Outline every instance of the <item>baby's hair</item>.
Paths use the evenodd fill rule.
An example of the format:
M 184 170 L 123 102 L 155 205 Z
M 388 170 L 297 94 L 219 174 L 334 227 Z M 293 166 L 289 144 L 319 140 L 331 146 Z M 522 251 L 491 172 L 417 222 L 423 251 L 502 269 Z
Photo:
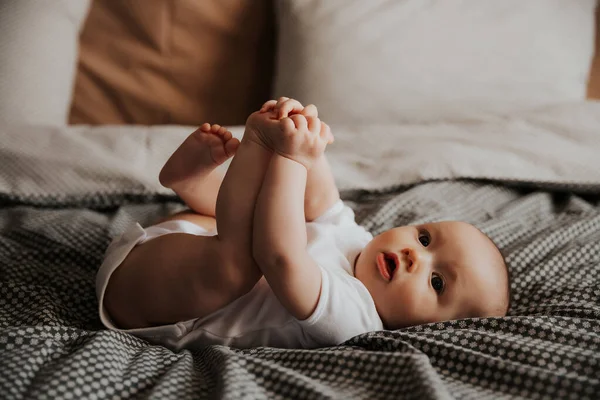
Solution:
M 504 311 L 504 315 L 506 315 L 510 309 L 512 305 L 513 296 L 511 288 L 512 286 L 512 277 L 510 269 L 507 264 L 505 254 L 495 242 L 486 234 L 480 230 L 481 233 L 485 235 L 488 239 L 494 246 L 498 252 L 500 256 L 502 264 L 502 267 L 506 273 L 507 281 L 506 293 L 507 299 L 507 305 Z

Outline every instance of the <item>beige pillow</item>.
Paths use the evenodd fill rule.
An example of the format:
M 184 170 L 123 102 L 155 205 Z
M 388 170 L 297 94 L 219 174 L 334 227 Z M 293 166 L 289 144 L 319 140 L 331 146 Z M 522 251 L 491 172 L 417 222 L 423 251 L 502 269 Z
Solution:
M 277 10 L 279 30 L 278 45 L 278 62 L 274 94 L 298 98 L 301 102 L 317 104 L 324 119 L 332 123 L 386 123 L 474 118 L 493 115 L 501 115 L 551 104 L 584 99 L 593 50 L 595 0 L 429 0 L 369 0 L 279 0 Z
M 593 99 L 600 100 L 600 7 L 598 7 L 596 11 L 596 47 L 594 60 L 592 66 L 588 87 L 588 98 Z
M 274 63 L 274 18 L 271 0 L 94 0 L 89 16 L 81 36 L 80 50 L 81 54 L 70 120 L 71 124 L 174 124 L 197 125 L 207 121 L 223 124 L 243 124 L 248 115 L 259 107 L 270 95 Z
M 89 4 L 89 0 L 0 0 L 0 123 L 62 125 L 66 124 L 73 88 L 74 74 L 77 62 L 77 49 L 79 30 L 85 18 Z

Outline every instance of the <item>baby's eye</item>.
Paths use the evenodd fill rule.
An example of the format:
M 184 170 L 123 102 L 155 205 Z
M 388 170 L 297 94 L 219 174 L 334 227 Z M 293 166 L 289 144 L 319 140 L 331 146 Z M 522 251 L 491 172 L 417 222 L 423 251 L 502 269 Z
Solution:
M 426 247 L 430 244 L 431 240 L 431 238 L 429 232 L 425 231 L 421 231 L 420 233 L 419 231 L 418 239 L 422 246 Z
M 434 290 L 439 294 L 440 294 L 444 291 L 445 287 L 445 283 L 442 277 L 436 273 L 433 273 L 431 277 L 431 284 Z

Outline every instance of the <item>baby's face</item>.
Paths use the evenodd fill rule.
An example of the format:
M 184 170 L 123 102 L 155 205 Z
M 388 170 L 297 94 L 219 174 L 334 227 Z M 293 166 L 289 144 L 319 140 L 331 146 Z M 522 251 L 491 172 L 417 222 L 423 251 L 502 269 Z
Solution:
M 508 299 L 507 288 L 508 278 L 501 254 L 492 242 L 474 226 L 462 222 L 450 221 L 414 226 L 407 226 L 391 229 L 375 237 L 363 250 L 356 260 L 355 275 L 367 288 L 374 300 L 378 312 L 386 328 L 395 329 L 420 324 L 461 318 L 505 315 Z

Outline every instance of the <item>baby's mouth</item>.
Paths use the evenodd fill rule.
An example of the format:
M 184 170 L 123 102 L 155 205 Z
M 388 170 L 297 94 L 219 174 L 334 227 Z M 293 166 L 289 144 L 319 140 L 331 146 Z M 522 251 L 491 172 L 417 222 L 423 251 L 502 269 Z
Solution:
M 399 261 L 398 256 L 394 253 L 389 253 L 385 252 L 379 254 L 377 261 L 378 267 L 382 276 L 389 281 L 391 281 L 399 265 Z
M 393 278 L 395 272 L 399 264 L 398 256 L 394 253 L 384 253 L 384 256 L 386 264 L 390 277 Z

